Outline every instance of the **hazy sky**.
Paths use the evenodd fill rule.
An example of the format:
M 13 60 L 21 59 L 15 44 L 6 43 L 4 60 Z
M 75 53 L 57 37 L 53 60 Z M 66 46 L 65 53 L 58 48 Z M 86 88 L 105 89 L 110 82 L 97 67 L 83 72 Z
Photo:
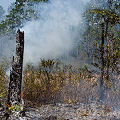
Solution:
M 10 4 L 16 0 L 0 0 L 0 6 L 1 4 L 6 12 L 7 12 L 7 9 Z M 85 0 L 82 2 L 86 2 L 90 0 Z
M 13 2 L 16 0 L 0 0 L 0 6 L 1 4 L 6 11 L 7 11 L 8 6 Z

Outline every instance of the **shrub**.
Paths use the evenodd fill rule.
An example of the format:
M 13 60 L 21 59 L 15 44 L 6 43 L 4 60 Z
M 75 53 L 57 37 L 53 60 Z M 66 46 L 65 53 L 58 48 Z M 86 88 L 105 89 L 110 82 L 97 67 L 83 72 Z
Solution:
M 33 103 L 46 103 L 65 102 L 69 104 L 70 103 L 66 101 L 72 101 L 71 105 L 72 104 L 76 104 L 78 102 L 85 102 L 89 100 L 92 96 L 97 97 L 95 96 L 97 93 L 95 88 L 96 86 L 96 78 L 93 79 L 93 77 L 87 67 L 87 66 L 82 67 L 84 68 L 76 68 L 71 65 L 67 65 L 59 64 L 60 62 L 53 60 L 46 60 L 42 59 L 39 66 L 35 67 L 31 65 L 27 65 L 27 66 L 24 72 L 24 99 L 25 99 L 32 102 Z
M 7 96 L 7 89 L 6 85 L 7 81 L 7 78 L 5 74 L 5 68 L 2 63 L 0 66 L 0 104 L 3 105 L 5 104 L 5 99 Z
M 24 72 L 24 98 L 33 102 L 45 103 L 54 102 L 57 98 L 57 93 L 59 93 L 61 91 L 63 83 L 63 75 L 62 71 L 60 71 L 59 67 L 57 62 L 53 60 L 46 60 L 42 59 L 40 64 L 39 67 L 35 68 L 30 65 L 27 65 L 26 70 Z
M 0 93 L 4 92 L 6 87 L 5 85 L 6 83 L 7 79 L 5 75 L 5 71 L 3 66 L 0 66 Z

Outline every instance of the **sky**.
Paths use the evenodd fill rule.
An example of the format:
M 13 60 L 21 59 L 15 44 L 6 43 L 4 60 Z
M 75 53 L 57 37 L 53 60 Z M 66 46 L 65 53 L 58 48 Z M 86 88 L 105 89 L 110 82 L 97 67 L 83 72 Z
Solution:
M 2 5 L 2 7 L 3 7 L 6 12 L 8 7 L 12 2 L 16 1 L 14 0 L 0 0 L 0 5 Z

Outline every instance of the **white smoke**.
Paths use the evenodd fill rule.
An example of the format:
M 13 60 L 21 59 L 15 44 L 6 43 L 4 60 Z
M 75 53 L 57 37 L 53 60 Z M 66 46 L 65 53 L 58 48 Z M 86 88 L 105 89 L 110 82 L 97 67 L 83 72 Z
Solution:
M 25 33 L 25 56 L 24 54 L 25 62 L 24 61 L 25 65 L 27 62 L 38 63 L 40 60 L 40 58 L 51 58 L 58 57 L 62 55 L 72 49 L 73 43 L 78 39 L 80 39 L 79 33 L 83 22 L 82 17 L 83 19 L 82 15 L 84 10 L 84 5 L 86 4 L 87 0 L 51 0 L 48 3 L 36 4 L 35 10 L 36 8 L 36 12 L 39 16 L 39 19 L 27 23 L 22 29 Z
M 4 9 L 6 13 L 4 14 L 7 14 L 8 7 L 12 4 L 11 3 L 15 2 L 15 0 L 0 0 L 0 4 Z

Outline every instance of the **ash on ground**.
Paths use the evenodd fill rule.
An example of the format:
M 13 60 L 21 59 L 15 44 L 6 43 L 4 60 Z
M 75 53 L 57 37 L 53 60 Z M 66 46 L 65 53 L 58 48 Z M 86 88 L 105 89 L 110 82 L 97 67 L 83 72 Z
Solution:
M 43 106 L 36 108 L 38 107 L 33 108 L 29 107 L 25 107 L 25 112 L 24 116 L 23 113 L 18 115 L 16 118 L 14 115 L 9 116 L 9 119 L 7 120 L 120 120 L 120 110 L 118 109 L 116 109 L 116 110 L 106 105 L 101 105 L 96 103 L 86 104 L 88 105 L 80 103 L 75 105 L 69 104 L 63 104 L 59 103 L 57 104 L 41 105 Z M 1 119 L 4 120 L 4 119 L 5 118 Z

